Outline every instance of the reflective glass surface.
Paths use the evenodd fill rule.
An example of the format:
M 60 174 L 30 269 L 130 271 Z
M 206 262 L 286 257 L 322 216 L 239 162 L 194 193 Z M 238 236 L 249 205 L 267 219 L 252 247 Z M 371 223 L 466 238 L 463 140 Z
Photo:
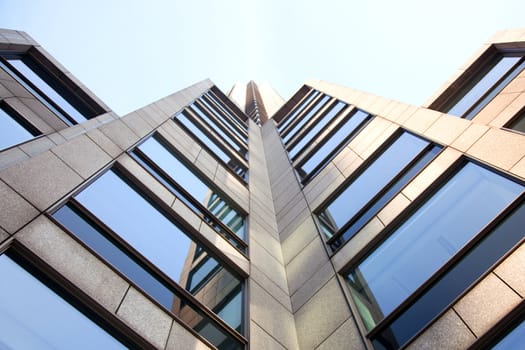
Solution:
M 219 127 L 216 122 L 211 119 L 197 104 L 192 104 L 189 109 L 193 111 L 213 130 L 225 141 L 235 150 L 244 155 L 246 152 L 245 148 L 240 145 L 226 132 Z
M 316 121 L 314 125 L 306 134 L 302 135 L 298 143 L 295 144 L 288 152 L 290 158 L 294 158 L 305 146 L 309 144 L 312 140 L 319 132 L 321 130 L 347 105 L 342 102 L 337 102 L 334 106 L 327 111 L 320 119 Z
M 33 134 L 30 132 L 0 107 L 0 150 L 24 142 L 33 138 Z
M 312 153 L 307 156 L 307 160 L 300 167 L 299 172 L 305 176 L 316 170 L 316 174 L 320 171 L 322 166 L 327 164 L 331 158 L 326 158 L 331 154 L 335 155 L 342 145 L 343 141 L 346 141 L 345 145 L 350 141 L 363 126 L 365 121 L 372 117 L 364 111 L 358 110 L 335 127 L 336 131 L 331 135 L 320 141 L 322 145 Z
M 525 322 L 522 322 L 513 329 L 502 339 L 494 346 L 493 345 L 492 350 L 513 350 L 522 348 L 525 343 Z
M 369 255 L 348 274 L 349 284 L 353 297 L 359 307 L 364 324 L 370 329 L 398 306 L 468 242 L 490 221 L 523 191 L 523 187 L 516 183 L 473 163 L 467 163 L 461 169 Z
M 298 122 L 294 125 L 290 129 L 283 138 L 284 142 L 288 143 L 292 137 L 294 137 L 299 130 L 308 122 L 320 109 L 326 105 L 326 104 L 332 97 L 325 95 L 318 101 L 316 103 L 304 116 L 300 116 Z
M 214 104 L 216 106 L 221 110 L 236 124 L 243 130 L 247 133 L 247 127 L 246 123 L 228 108 L 224 105 L 222 101 L 213 93 L 209 91 L 203 96 L 205 96 L 211 100 Z
M 446 113 L 466 118 L 471 119 L 504 87 L 525 67 L 525 62 L 523 62 L 517 67 L 514 66 L 520 61 L 521 57 L 517 56 L 503 56 L 484 74 L 480 78 L 476 84 L 468 89 L 465 93 Z M 506 74 L 510 74 L 503 82 L 499 82 Z M 473 106 L 477 106 L 471 110 L 470 110 Z M 484 97 L 487 92 L 489 94 Z
M 69 102 L 43 79 L 21 59 L 16 58 L 14 59 L 9 59 L 9 63 L 21 74 L 33 84 L 46 96 L 63 110 L 71 118 L 78 123 L 85 121 L 86 117 L 81 113 Z M 41 100 L 45 98 L 33 89 L 29 88 L 32 93 Z M 52 111 L 60 117 L 63 118 L 63 114 L 51 106 Z M 45 101 L 46 106 L 50 107 L 50 105 Z M 27 88 L 28 84 L 22 83 Z
M 522 111 L 511 123 L 508 127 L 514 130 L 521 131 L 519 132 L 525 133 L 525 111 Z
M 235 210 L 211 188 L 207 185 L 187 167 L 171 152 L 160 142 L 154 137 L 150 137 L 137 148 L 159 167 L 186 192 L 190 194 L 195 200 L 203 206 L 241 238 L 244 238 L 244 217 Z M 167 182 L 168 187 L 180 197 L 185 198 L 187 196 L 170 182 Z M 190 200 L 189 206 L 195 211 L 205 215 L 198 205 L 192 205 Z M 159 173 L 150 167 L 148 170 L 161 177 Z M 235 220 L 225 214 L 230 214 L 236 218 Z
M 191 119 L 186 116 L 184 112 L 177 114 L 176 119 L 178 120 L 194 135 L 196 140 L 207 147 L 230 168 L 243 179 L 246 173 L 246 169 L 236 161 L 233 157 L 228 154 L 219 146 L 215 140 L 209 137 L 196 125 L 194 123 Z
M 335 231 L 343 226 L 347 221 L 355 215 L 397 175 L 426 147 L 428 146 L 429 142 L 410 133 L 404 132 L 385 150 L 354 180 L 349 184 L 347 188 L 332 201 L 325 209 L 326 215 L 330 217 L 330 221 Z
M 298 106 L 294 109 L 292 113 L 290 114 L 279 124 L 278 129 L 281 133 L 292 121 L 294 121 L 299 114 L 304 110 L 313 99 L 319 95 L 319 91 L 311 91 L 307 98 Z
M 242 140 L 246 143 L 247 141 L 247 135 L 243 132 L 244 128 L 239 128 L 239 122 L 231 119 L 232 117 L 224 115 L 224 111 L 218 109 L 215 104 L 207 99 L 205 95 L 198 100 L 203 103 L 208 109 L 212 113 L 218 118 L 222 121 L 227 128 L 234 133 Z
M 6 255 L 0 255 L 0 275 L 2 279 L 2 286 L 0 290 L 0 349 L 6 349 L 87 349 L 126 349 L 127 347 L 122 344 L 54 292 Z
M 420 331 L 467 290 L 474 283 L 482 277 L 485 272 L 490 270 L 506 253 L 525 238 L 525 205 L 522 204 L 493 229 L 456 262 L 438 279 L 428 287 L 425 291 L 400 313 L 395 317 L 372 339 L 373 343 L 379 344 L 387 348 L 394 348 L 405 343 Z
M 244 347 L 236 341 L 215 321 L 208 316 L 193 303 L 167 282 L 141 260 L 127 252 L 127 249 L 110 234 L 100 227 L 91 219 L 72 204 L 67 204 L 54 213 L 53 217 L 64 226 L 79 239 L 122 273 L 157 302 L 167 310 L 178 316 L 181 320 L 199 332 L 221 350 L 232 349 L 241 349 Z M 207 330 L 206 334 L 201 333 L 202 328 Z M 240 306 L 236 311 L 231 311 L 240 313 Z M 239 284 L 232 283 L 240 288 Z M 212 300 L 211 307 L 215 305 Z

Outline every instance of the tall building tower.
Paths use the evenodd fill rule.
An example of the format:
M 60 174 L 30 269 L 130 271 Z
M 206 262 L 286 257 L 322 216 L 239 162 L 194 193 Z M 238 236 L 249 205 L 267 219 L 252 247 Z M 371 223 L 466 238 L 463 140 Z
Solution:
M 0 29 L 0 348 L 12 349 L 291 349 L 515 349 L 525 342 L 525 249 L 522 245 L 525 234 L 525 29 L 497 33 L 423 106 L 416 106 L 317 80 L 308 81 L 286 102 L 267 84 L 236 84 L 226 95 L 207 79 L 121 117 L 114 113 L 24 32 Z

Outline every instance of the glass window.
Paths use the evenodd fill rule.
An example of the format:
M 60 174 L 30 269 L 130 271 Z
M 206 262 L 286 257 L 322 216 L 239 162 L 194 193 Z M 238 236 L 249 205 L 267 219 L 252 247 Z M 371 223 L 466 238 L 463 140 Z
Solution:
M 197 114 L 206 124 L 209 128 L 215 132 L 235 150 L 241 155 L 246 156 L 247 151 L 244 146 L 239 143 L 231 137 L 225 129 L 221 128 L 222 125 L 213 120 L 204 112 L 200 106 L 194 103 L 188 108 Z
M 314 138 L 328 123 L 337 117 L 346 105 L 345 103 L 339 101 L 327 111 L 318 120 L 314 121 L 313 126 L 306 134 L 300 136 L 300 140 L 289 149 L 288 153 L 290 158 L 294 158 L 304 147 L 309 145 Z
M 208 99 L 206 94 L 199 99 L 200 103 L 201 102 L 205 105 L 207 109 L 223 122 L 223 123 L 228 129 L 234 133 L 242 140 L 246 143 L 247 141 L 247 136 L 243 128 L 238 125 L 239 121 L 233 120 L 216 107 L 216 106 L 212 101 Z
M 167 310 L 174 314 L 220 349 L 241 349 L 245 348 L 224 329 L 205 312 L 198 307 L 188 296 L 162 278 L 150 266 L 128 252 L 126 247 L 105 230 L 85 213 L 83 209 L 73 202 L 62 207 L 54 213 L 53 217 L 84 243 L 122 273 Z M 200 329 L 206 329 L 205 335 Z
M 490 349 L 494 350 L 512 350 L 521 348 L 525 342 L 525 321 L 520 321 L 522 322 L 517 325 L 510 331 L 496 344 Z
M 278 127 L 279 132 L 281 132 L 290 125 L 290 123 L 294 121 L 297 117 L 313 100 L 315 98 L 319 95 L 319 91 L 312 90 L 309 94 L 300 104 L 300 105 L 295 108 L 283 121 L 281 121 Z
M 285 143 L 288 143 L 305 124 L 322 108 L 327 104 L 331 97 L 325 94 L 320 100 L 316 102 L 314 106 L 310 108 L 306 115 L 299 117 L 297 122 L 292 126 L 283 132 L 284 136 L 283 139 Z
M 236 174 L 245 182 L 246 181 L 247 169 L 242 165 L 228 152 L 223 149 L 224 146 L 219 146 L 215 139 L 211 138 L 206 134 L 183 112 L 178 114 L 175 118 L 186 128 L 194 135 L 194 139 L 207 149 L 208 149 L 217 157 L 221 160 Z
M 525 133 L 525 110 L 522 110 L 511 122 L 507 127 L 511 129 Z
M 138 147 L 139 152 L 134 151 L 132 155 L 156 177 L 175 193 L 180 198 L 195 212 L 207 220 L 213 215 L 241 239 L 243 239 L 245 232 L 244 217 L 236 210 L 213 189 L 204 182 L 182 162 L 178 158 L 165 144 L 158 135 L 149 138 Z M 217 230 L 229 236 L 232 234 L 222 229 L 220 225 L 215 225 Z
M 365 326 L 370 330 L 394 310 L 471 240 L 494 218 L 523 192 L 523 186 L 501 176 L 473 163 L 467 163 L 422 205 L 402 224 L 396 229 L 376 248 L 348 273 L 348 284 Z
M 39 133 L 31 127 L 14 113 L 4 107 L 5 106 L 0 105 L 0 150 L 29 140 L 38 135 Z
M 49 74 L 45 73 L 43 69 L 38 69 L 38 64 L 28 56 L 16 55 L 6 56 L 6 61 L 0 60 L 0 66 L 22 85 L 63 121 L 68 125 L 71 125 L 82 122 L 93 116 L 79 111 L 80 107 L 78 102 L 73 102 L 73 97 L 72 92 L 68 92 L 66 88 L 55 79 L 53 80 Z
M 477 75 L 471 84 L 462 89 L 459 95 L 450 107 L 446 108 L 444 111 L 449 114 L 455 115 L 470 120 L 483 108 L 513 79 L 525 68 L 525 61 L 521 56 L 511 55 L 505 55 L 503 56 L 498 56 L 490 67 Z
M 297 167 L 299 173 L 303 179 L 303 184 L 321 171 L 336 154 L 352 140 L 371 118 L 369 114 L 361 110 L 357 110 L 347 117 L 334 127 L 334 132 L 328 135 L 320 141 L 318 146 L 305 157 Z
M 170 283 L 152 275 L 151 270 L 157 270 L 170 279 L 186 286 L 197 244 L 169 218 L 113 171 L 108 171 L 76 196 L 73 203 L 58 210 L 53 216 L 89 246 L 106 259 L 129 278 L 141 287 L 164 307 L 177 315 L 181 313 L 177 297 L 173 295 L 177 287 L 165 288 Z M 193 296 L 211 309 L 221 302 L 220 295 L 243 285 L 240 279 L 236 277 L 222 264 L 205 252 L 209 259 L 220 265 L 220 271 L 208 287 L 195 291 Z M 93 215 L 110 230 L 103 229 L 86 220 L 86 215 Z M 217 293 L 217 298 L 210 298 L 208 293 Z M 82 210 L 87 211 L 85 216 L 79 215 Z M 221 280 L 229 283 L 219 284 Z M 207 293 L 201 293 L 204 289 Z
M 323 208 L 318 216 L 322 229 L 329 239 L 333 236 L 338 238 L 333 247 L 334 249 L 350 238 L 394 196 L 412 177 L 418 171 L 429 162 L 439 149 L 430 150 L 432 146 L 428 141 L 407 132 L 403 132 L 395 137 L 388 147 L 384 150 L 352 181 L 346 187 L 339 195 Z M 350 230 L 342 239 L 341 236 L 346 228 Z M 416 163 L 417 159 L 423 160 Z M 348 226 L 354 224 L 353 228 Z
M 238 116 L 236 113 L 232 112 L 230 108 L 225 105 L 215 94 L 210 91 L 209 91 L 204 95 L 212 101 L 215 106 L 216 106 L 222 111 L 236 124 L 244 131 L 247 132 L 247 126 L 243 118 Z
M 374 343 L 389 348 L 393 348 L 406 342 L 420 331 L 458 298 L 473 284 L 477 281 L 514 247 L 524 238 L 525 234 L 525 205 L 522 204 L 509 215 L 477 243 L 458 261 L 451 265 L 446 272 L 422 292 L 420 292 L 418 297 L 388 322 L 372 339 Z
M 7 255 L 3 253 L 0 257 L 0 275 L 2 279 L 2 286 L 0 290 L 0 348 L 7 349 L 126 349 L 126 347 L 78 310 L 37 279 Z

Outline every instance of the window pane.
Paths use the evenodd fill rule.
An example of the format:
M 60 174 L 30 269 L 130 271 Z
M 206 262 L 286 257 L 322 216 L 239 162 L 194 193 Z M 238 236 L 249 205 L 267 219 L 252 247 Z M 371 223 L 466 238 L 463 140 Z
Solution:
M 215 96 L 212 92 L 208 91 L 205 95 L 206 96 L 212 101 L 214 102 L 214 105 L 218 106 L 225 114 L 229 116 L 231 120 L 235 122 L 239 127 L 246 132 L 247 131 L 247 127 L 246 123 L 228 108 L 223 104 L 217 96 Z
M 126 347 L 29 273 L 6 255 L 0 255 L 0 274 L 2 278 L 2 286 L 0 290 L 0 348 L 5 349 L 97 349 L 125 349 Z
M 320 130 L 324 127 L 347 105 L 342 102 L 337 102 L 337 104 L 324 114 L 320 119 L 315 122 L 315 124 L 306 135 L 301 136 L 300 141 L 291 148 L 288 153 L 290 158 L 294 158 L 298 153 L 298 152 L 302 150 L 304 146 L 310 143 L 314 137 L 318 134 Z
M 244 238 L 244 218 L 221 198 L 208 186 L 202 181 L 163 145 L 154 137 L 150 137 L 138 147 L 145 155 L 159 167 L 173 180 L 192 196 L 195 200 L 213 213 L 222 222 L 241 238 Z M 216 215 L 212 207 L 212 204 L 218 205 L 231 211 L 235 216 L 240 218 L 241 225 L 235 224 L 233 227 L 228 220 Z M 167 186 L 174 191 L 179 197 L 186 197 L 179 190 L 170 184 Z M 194 211 L 198 209 L 194 206 L 190 206 Z
M 238 124 L 239 122 L 234 121 L 229 117 L 228 117 L 223 114 L 224 112 L 219 111 L 215 106 L 215 105 L 208 101 L 205 95 L 199 99 L 209 110 L 227 126 L 229 130 L 233 132 L 241 139 L 245 142 L 247 142 L 247 135 L 240 130 L 245 130 L 242 127 L 239 131 Z
M 238 342 L 233 340 L 230 335 L 193 303 L 181 295 L 178 291 L 168 284 L 147 266 L 125 251 L 127 250 L 111 236 L 71 204 L 67 204 L 54 213 L 53 217 L 63 225 L 78 238 L 142 289 L 155 300 L 169 311 L 176 315 L 184 322 L 204 336 L 220 349 L 239 349 L 244 348 Z M 231 284 L 242 290 L 242 286 L 239 282 Z M 200 330 L 204 327 L 209 331 L 204 335 Z M 215 306 L 214 302 L 220 302 L 215 300 L 207 304 L 211 307 Z M 224 344 L 234 344 L 231 348 Z M 228 293 L 228 288 L 223 291 Z
M 284 137 L 283 139 L 286 144 L 289 140 L 314 116 L 332 97 L 325 95 L 314 105 L 306 115 L 299 117 L 300 119 Z
M 502 339 L 491 349 L 493 350 L 512 350 L 521 348 L 525 342 L 525 322 L 522 322 L 518 325 Z
M 488 72 L 481 76 L 479 81 L 473 86 L 469 88 L 465 95 L 460 98 L 446 113 L 458 116 L 462 116 L 481 99 L 484 94 L 490 91 L 503 76 L 512 70 L 513 67 L 522 57 L 502 56 Z M 466 119 L 470 119 L 489 101 L 485 101 L 480 108 L 477 108 L 475 113 L 469 113 L 469 117 Z
M 295 120 L 298 115 L 304 110 L 313 99 L 319 95 L 319 91 L 311 91 L 309 96 L 298 106 L 295 109 L 284 121 L 279 124 L 278 128 L 279 132 L 282 132 L 291 122 Z
M 344 190 L 325 210 L 330 218 L 335 230 L 339 229 L 382 189 L 427 146 L 429 142 L 406 132 L 401 135 Z
M 339 146 L 346 138 L 348 142 L 355 136 L 354 132 L 362 126 L 364 121 L 370 118 L 369 114 L 360 110 L 358 110 L 340 124 L 336 126 L 336 132 L 320 142 L 323 144 L 312 154 L 309 154 L 306 162 L 302 164 L 300 170 L 301 174 L 308 175 L 321 164 L 327 163 L 328 162 L 324 159 Z M 317 169 L 318 172 L 321 169 Z
M 86 121 L 86 117 L 83 115 L 73 106 L 59 93 L 53 88 L 32 69 L 21 59 L 9 59 L 9 63 L 13 66 L 25 77 L 30 81 L 52 101 L 58 105 L 66 114 L 78 123 Z M 53 108 L 53 112 L 57 112 Z M 59 111 L 59 117 L 61 114 Z
M 484 273 L 492 268 L 502 257 L 525 237 L 525 206 L 523 203 L 509 215 L 466 253 L 461 259 L 456 262 L 438 279 L 422 293 L 408 306 L 388 323 L 386 327 L 371 340 L 381 343 L 385 347 L 392 348 L 404 344 L 421 330 L 451 304 L 470 286 L 482 277 Z
M 468 163 L 379 246 L 354 269 L 349 274 L 351 289 L 354 299 L 363 304 L 363 315 L 369 327 L 387 315 L 420 286 L 501 211 L 513 201 L 523 190 L 522 186 L 473 163 Z M 417 263 L 425 260 L 425 264 Z
M 179 113 L 176 117 L 190 132 L 194 134 L 196 140 L 207 147 L 230 168 L 243 179 L 246 173 L 246 169 L 233 158 L 222 149 L 218 145 L 215 140 L 211 139 L 194 124 L 184 113 Z
M 516 130 L 525 133 L 525 111 L 522 111 L 512 122 L 508 127 L 514 130 Z
M 0 150 L 24 142 L 33 138 L 33 134 L 30 132 L 0 107 Z

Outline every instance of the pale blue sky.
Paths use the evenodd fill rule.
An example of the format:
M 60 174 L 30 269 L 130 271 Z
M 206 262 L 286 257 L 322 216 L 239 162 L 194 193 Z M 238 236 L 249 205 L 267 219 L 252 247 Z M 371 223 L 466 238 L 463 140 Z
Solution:
M 497 30 L 524 27 L 525 2 L 521 0 L 442 0 L 438 1 L 406 0 L 324 0 L 173 0 L 169 1 L 147 0 L 0 0 L 0 27 L 24 30 L 32 36 L 118 114 L 126 113 L 205 78 L 210 78 L 226 93 L 236 81 L 268 81 L 287 100 L 308 78 L 316 78 L 352 87 L 414 104 L 421 104 Z

